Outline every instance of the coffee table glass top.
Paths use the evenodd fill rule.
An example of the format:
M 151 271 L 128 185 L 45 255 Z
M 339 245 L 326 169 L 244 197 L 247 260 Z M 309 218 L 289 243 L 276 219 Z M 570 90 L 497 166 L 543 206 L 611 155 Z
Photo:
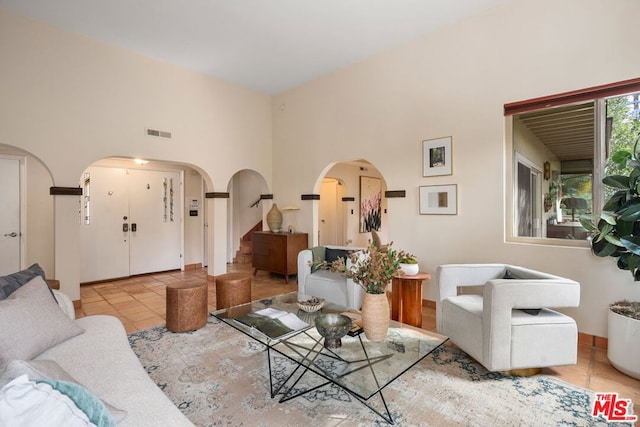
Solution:
M 303 367 L 340 386 L 365 400 L 378 393 L 386 386 L 447 341 L 447 337 L 391 320 L 387 338 L 384 342 L 370 342 L 363 333 L 356 336 L 346 336 L 342 338 L 342 346 L 335 349 L 327 349 L 323 347 L 324 340 L 313 326 L 315 317 L 322 313 L 338 313 L 346 311 L 345 307 L 328 303 L 317 313 L 307 313 L 300 310 L 295 302 L 309 298 L 307 296 L 294 292 L 212 312 L 215 317 L 250 336 Z M 256 329 L 239 322 L 235 318 L 269 307 L 295 314 L 311 326 L 278 339 L 271 339 Z

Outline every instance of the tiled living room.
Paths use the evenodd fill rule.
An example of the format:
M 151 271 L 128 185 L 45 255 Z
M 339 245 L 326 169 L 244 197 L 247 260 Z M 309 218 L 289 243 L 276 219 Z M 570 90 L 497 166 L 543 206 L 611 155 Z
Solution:
M 116 316 L 121 320 L 128 333 L 161 325 L 165 323 L 165 288 L 168 283 L 190 283 L 206 281 L 206 270 L 175 271 L 142 276 L 81 287 L 82 308 L 75 311 L 78 317 L 96 314 L 106 314 Z M 636 407 L 640 404 L 640 381 L 623 374 L 612 367 L 606 356 L 606 349 L 595 347 L 585 340 L 578 346 L 578 363 L 573 366 L 565 366 L 543 369 L 542 374 L 552 376 L 572 384 L 596 391 L 614 391 L 633 400 Z M 281 275 L 260 271 L 252 279 L 252 299 L 264 298 L 283 293 L 297 291 L 297 282 L 293 280 L 286 284 Z M 435 332 L 435 311 L 432 301 L 425 301 L 422 312 L 423 328 Z M 228 272 L 242 272 L 253 274 L 252 264 L 228 264 Z M 216 300 L 215 285 L 210 283 L 208 298 L 210 311 L 216 310 Z

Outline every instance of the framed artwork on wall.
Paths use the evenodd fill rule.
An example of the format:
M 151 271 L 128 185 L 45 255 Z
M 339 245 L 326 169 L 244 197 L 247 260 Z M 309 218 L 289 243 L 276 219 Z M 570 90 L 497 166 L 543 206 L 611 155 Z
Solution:
M 360 206 L 359 233 L 365 233 L 374 230 L 379 232 L 381 225 L 381 207 L 382 187 L 380 178 L 360 176 Z
M 452 136 L 423 141 L 423 176 L 429 176 L 452 175 Z
M 432 214 L 455 215 L 457 214 L 457 184 L 453 184 L 449 185 L 419 186 L 419 194 L 420 214 Z

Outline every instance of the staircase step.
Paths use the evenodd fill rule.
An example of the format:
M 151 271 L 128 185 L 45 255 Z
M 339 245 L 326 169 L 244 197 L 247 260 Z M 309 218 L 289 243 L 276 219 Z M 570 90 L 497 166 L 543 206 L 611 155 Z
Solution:
M 249 255 L 243 254 L 237 254 L 236 257 L 235 262 L 241 264 L 247 264 L 252 262 L 252 257 L 249 253 Z

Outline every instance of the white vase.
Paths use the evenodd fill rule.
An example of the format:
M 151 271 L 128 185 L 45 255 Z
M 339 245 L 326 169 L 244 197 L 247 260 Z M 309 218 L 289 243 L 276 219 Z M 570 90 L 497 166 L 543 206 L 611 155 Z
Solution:
M 608 313 L 608 356 L 609 360 L 614 367 L 625 374 L 640 380 L 640 320 L 633 319 L 629 317 L 621 315 L 609 310 Z
M 410 264 L 400 263 L 400 268 L 404 273 L 406 275 L 411 275 L 409 276 L 417 275 L 419 272 L 419 264 Z

